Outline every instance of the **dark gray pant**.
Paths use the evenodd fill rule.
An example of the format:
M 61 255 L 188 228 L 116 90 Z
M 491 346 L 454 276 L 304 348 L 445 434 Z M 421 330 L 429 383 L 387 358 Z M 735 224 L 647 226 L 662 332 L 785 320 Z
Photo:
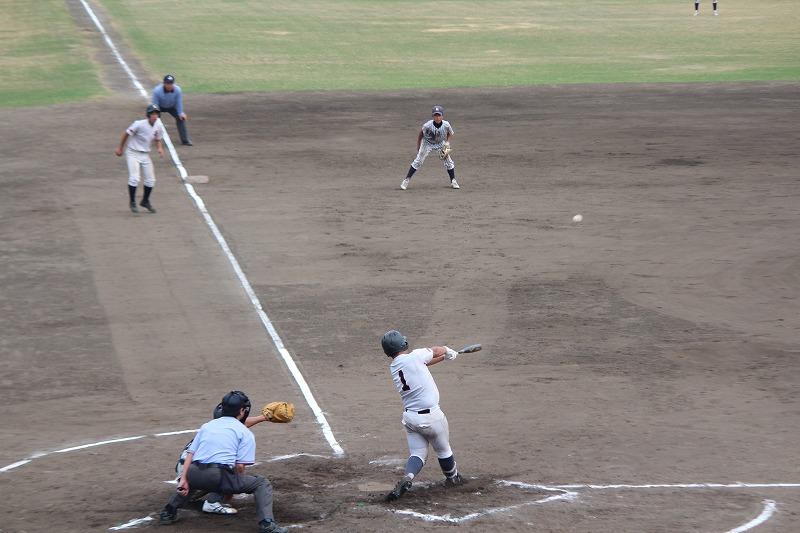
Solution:
M 271 482 L 262 476 L 253 476 L 245 474 L 241 476 L 246 484 L 242 493 L 253 494 L 256 506 L 258 523 L 265 519 L 273 520 L 273 492 Z M 219 468 L 201 468 L 193 462 L 187 472 L 187 481 L 191 491 L 195 489 L 206 490 L 212 492 L 219 493 L 221 474 Z M 178 510 L 189 498 L 181 495 L 176 491 L 172 495 L 167 504 Z
M 186 126 L 186 121 L 181 119 L 175 107 L 172 108 L 161 108 L 162 113 L 168 113 L 175 118 L 178 131 L 182 143 L 189 142 L 187 127 Z

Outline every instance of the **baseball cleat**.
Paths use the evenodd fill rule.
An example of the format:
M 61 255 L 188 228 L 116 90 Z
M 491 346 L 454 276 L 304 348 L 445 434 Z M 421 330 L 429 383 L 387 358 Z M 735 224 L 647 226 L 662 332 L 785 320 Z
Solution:
M 152 213 L 156 213 L 156 209 L 148 202 L 144 202 L 144 201 L 140 203 L 141 206 L 145 208 L 150 212 Z
M 694 16 L 698 16 L 699 15 L 699 11 L 696 10 L 694 13 Z
M 138 207 L 137 207 L 135 202 L 131 202 L 130 205 L 130 209 L 133 213 L 137 213 L 139 212 Z
M 192 141 L 188 140 L 184 141 L 182 141 L 182 145 L 187 146 L 193 146 L 193 145 Z
M 718 15 L 717 10 L 714 10 L 713 13 L 714 16 L 717 16 Z
M 460 188 L 456 180 L 454 179 L 452 180 L 451 181 L 451 185 L 453 189 L 460 189 Z
M 177 511 L 171 512 L 165 509 L 161 511 L 160 516 L 160 523 L 163 525 L 169 525 L 174 523 L 178 521 Z
M 387 501 L 391 502 L 398 500 L 410 489 L 412 485 L 411 481 L 407 479 L 402 479 L 404 480 L 399 481 L 395 487 L 387 496 Z
M 444 484 L 447 487 L 452 487 L 463 484 L 464 483 L 463 479 L 461 475 L 457 473 L 455 476 L 448 478 L 445 479 Z
M 213 503 L 206 501 L 203 503 L 202 510 L 203 512 L 215 514 L 236 514 L 238 510 L 226 504 L 217 503 Z
M 289 528 L 281 527 L 276 524 L 274 520 L 273 520 L 268 523 L 261 523 L 259 529 L 259 533 L 289 533 Z
M 407 178 L 405 178 L 402 182 L 400 186 L 401 190 L 406 190 L 410 182 L 411 181 Z

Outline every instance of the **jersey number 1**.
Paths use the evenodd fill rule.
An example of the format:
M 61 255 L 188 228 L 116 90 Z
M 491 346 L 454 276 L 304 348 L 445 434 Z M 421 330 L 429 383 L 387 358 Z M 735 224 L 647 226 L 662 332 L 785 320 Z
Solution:
M 406 391 L 410 390 L 410 387 L 405 380 L 402 370 L 401 369 L 398 373 L 399 378 L 403 386 L 401 390 Z

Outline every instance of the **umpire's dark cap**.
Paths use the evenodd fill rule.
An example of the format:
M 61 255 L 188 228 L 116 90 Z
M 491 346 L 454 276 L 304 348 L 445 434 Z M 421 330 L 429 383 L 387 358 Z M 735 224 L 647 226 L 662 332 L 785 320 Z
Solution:
M 163 78 L 163 82 L 166 83 L 174 83 L 175 80 L 173 76 L 169 74 Z

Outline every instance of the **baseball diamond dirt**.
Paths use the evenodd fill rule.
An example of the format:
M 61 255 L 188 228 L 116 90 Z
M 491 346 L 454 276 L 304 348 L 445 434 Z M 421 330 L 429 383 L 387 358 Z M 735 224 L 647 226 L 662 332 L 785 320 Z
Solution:
M 556 86 L 427 91 L 191 95 L 193 148 L 177 147 L 188 173 L 209 177 L 193 184 L 329 424 L 340 453 L 331 444 L 172 161 L 156 159 L 155 214 L 128 211 L 125 162 L 113 155 L 121 131 L 144 112 L 146 101 L 109 72 L 113 99 L 61 106 L 0 111 L 1 310 L 0 409 L 1 532 L 161 530 L 156 517 L 173 489 L 174 465 L 182 448 L 228 390 L 243 389 L 257 407 L 275 399 L 295 402 L 293 423 L 255 425 L 258 458 L 250 473 L 266 475 L 274 484 L 276 520 L 298 531 L 384 532 L 408 530 L 579 532 L 800 531 L 798 354 L 800 337 L 800 87 L 798 83 Z M 451 427 L 451 442 L 467 485 L 447 490 L 435 461 L 429 461 L 411 491 L 390 505 L 383 498 L 400 476 L 407 453 L 399 402 L 380 344 L 381 334 L 396 327 L 416 346 L 484 344 L 483 350 L 433 367 Z M 421 169 L 406 192 L 399 189 L 419 127 L 434 104 L 442 104 L 454 125 L 453 150 L 461 190 L 453 190 L 443 169 L 434 163 Z M 251 497 L 234 500 L 238 515 L 208 515 L 197 504 L 184 509 L 169 532 L 256 531 Z M 97 60 L 113 71 L 113 60 L 98 52 Z
M 728 531 L 751 522 L 763 533 L 800 529 L 798 438 L 800 183 L 798 172 L 800 85 L 772 84 L 537 87 L 377 93 L 320 92 L 192 96 L 194 147 L 178 152 L 188 172 L 209 175 L 209 183 L 195 186 L 327 417 L 344 456 L 336 456 L 170 160 L 156 160 L 155 214 L 128 211 L 124 162 L 113 155 L 120 130 L 146 106 L 135 96 L 64 106 L 3 111 L 0 150 L 0 215 L 3 224 L 0 479 L 6 512 L 0 513 L 1 531 L 99 531 L 156 516 L 170 492 L 175 460 L 190 434 L 156 435 L 200 427 L 227 390 L 244 389 L 257 405 L 273 400 L 294 401 L 298 413 L 292 425 L 256 425 L 259 463 L 250 469 L 274 482 L 276 519 L 305 531 L 435 530 L 456 526 L 465 531 L 641 532 Z M 379 341 L 390 327 L 403 331 L 414 345 L 483 343 L 485 349 L 433 368 L 451 424 L 451 441 L 468 486 L 445 491 L 436 464 L 427 465 L 415 487 L 394 505 L 383 502 L 385 491 L 397 480 L 407 453 L 397 397 Z M 438 165 L 419 170 L 409 191 L 399 190 L 418 125 L 435 102 L 459 125 L 452 143 L 462 189 L 452 190 Z M 235 500 L 239 515 L 213 516 L 189 507 L 170 531 L 254 531 L 253 499 Z M 161 527 L 152 519 L 133 525 L 137 530 Z

